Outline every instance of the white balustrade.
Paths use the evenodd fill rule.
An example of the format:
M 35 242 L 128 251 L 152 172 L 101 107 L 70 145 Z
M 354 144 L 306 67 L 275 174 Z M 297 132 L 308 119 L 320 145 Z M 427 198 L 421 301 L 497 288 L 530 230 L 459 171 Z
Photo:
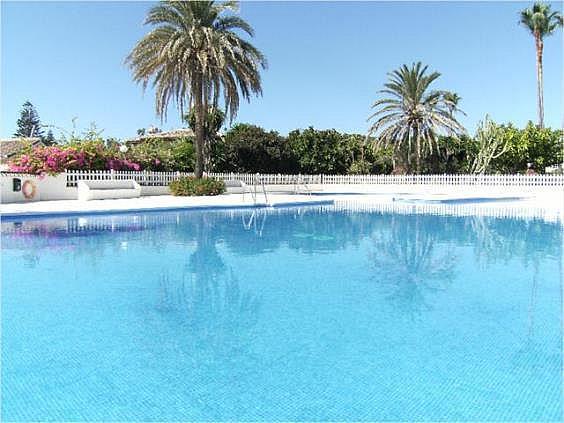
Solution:
M 564 186 L 564 175 L 477 175 L 473 174 L 439 175 L 307 175 L 228 173 L 206 173 L 207 176 L 222 180 L 240 180 L 250 185 L 255 184 L 258 176 L 267 185 L 289 185 L 297 183 L 313 184 L 376 185 L 427 185 L 450 186 L 454 185 L 465 186 Z M 66 172 L 67 186 L 76 187 L 79 180 L 117 180 L 132 179 L 136 181 L 142 186 L 166 186 L 172 181 L 180 177 L 193 176 L 193 173 L 183 172 L 129 171 L 74 171 L 70 170 Z

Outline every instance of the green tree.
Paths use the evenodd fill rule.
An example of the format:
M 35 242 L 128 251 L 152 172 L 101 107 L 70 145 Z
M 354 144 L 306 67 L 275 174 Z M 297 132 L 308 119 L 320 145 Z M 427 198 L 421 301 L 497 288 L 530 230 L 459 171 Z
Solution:
M 536 172 L 544 173 L 546 167 L 562 163 L 562 140 L 564 136 L 564 131 L 560 129 L 540 128 L 530 121 L 524 129 L 519 129 L 510 124 L 500 125 L 500 135 L 507 144 L 507 150 L 503 155 L 492 161 L 492 170 L 505 173 L 516 173 L 526 171 L 529 162 Z
M 43 131 L 42 127 L 37 111 L 33 105 L 30 101 L 26 101 L 23 105 L 20 113 L 20 117 L 17 121 L 17 129 L 15 133 L 14 132 L 14 137 L 36 137 L 43 138 Z
M 158 171 L 193 171 L 194 167 L 194 150 L 192 140 L 187 138 L 178 138 L 176 139 L 147 139 L 130 147 L 127 153 L 127 157 L 136 163 L 139 163 L 143 169 L 148 169 Z
M 56 144 L 56 141 L 54 136 L 52 130 L 48 130 L 47 134 L 43 139 L 44 144 L 48 146 L 50 146 Z
M 438 139 L 438 151 L 428 156 L 424 167 L 427 173 L 437 174 L 441 174 L 445 173 L 449 174 L 464 173 L 468 171 L 468 157 L 469 149 L 472 147 L 473 139 L 467 135 L 459 136 L 440 136 Z
M 427 74 L 427 67 L 418 62 L 409 67 L 405 65 L 389 74 L 389 80 L 380 92 L 385 97 L 376 101 L 372 107 L 375 111 L 368 120 L 376 119 L 369 130 L 369 135 L 375 136 L 379 145 L 393 145 L 396 153 L 396 159 L 400 159 L 410 172 L 411 168 L 411 157 L 416 156 L 416 172 L 421 171 L 421 160 L 424 153 L 429 153 L 436 149 L 438 136 L 442 134 L 447 135 L 464 133 L 464 129 L 454 116 L 454 112 L 459 110 L 454 104 L 446 99 L 447 91 L 430 90 L 430 85 L 440 77 L 440 73 L 434 72 Z
M 352 157 L 349 153 L 346 143 L 346 138 L 340 133 L 333 129 L 327 130 L 315 130 L 312 126 L 302 131 L 298 130 L 291 131 L 288 137 L 288 142 L 299 164 L 301 172 L 309 174 L 346 174 L 352 161 Z
M 221 157 L 218 170 L 229 172 L 293 173 L 297 171 L 297 164 L 290 149 L 287 140 L 275 131 L 267 131 L 261 127 L 249 124 L 236 124 L 224 136 L 222 142 L 218 146 L 221 151 L 217 151 L 216 155 Z
M 156 27 L 140 40 L 125 60 L 133 72 L 134 81 L 146 87 L 151 80 L 155 89 L 157 114 L 165 118 L 169 101 L 175 100 L 182 116 L 186 104 L 195 110 L 196 117 L 195 132 L 195 146 L 196 156 L 195 173 L 198 178 L 203 175 L 204 153 L 204 135 L 205 115 L 210 105 L 216 107 L 222 97 L 231 120 L 235 117 L 238 109 L 240 97 L 248 100 L 252 94 L 262 94 L 259 68 L 266 68 L 266 59 L 260 51 L 239 35 L 240 31 L 252 37 L 254 33 L 250 25 L 240 17 L 232 13 L 237 10 L 237 3 L 233 1 L 220 2 L 210 1 L 181 1 L 165 0 L 150 9 L 145 23 Z
M 527 28 L 534 37 L 536 52 L 537 90 L 538 116 L 538 124 L 541 129 L 544 125 L 544 109 L 543 86 L 543 56 L 544 38 L 554 33 L 557 29 L 563 25 L 563 18 L 562 14 L 556 11 L 553 12 L 550 5 L 542 2 L 535 2 L 532 7 L 521 11 L 520 16 L 520 24 Z

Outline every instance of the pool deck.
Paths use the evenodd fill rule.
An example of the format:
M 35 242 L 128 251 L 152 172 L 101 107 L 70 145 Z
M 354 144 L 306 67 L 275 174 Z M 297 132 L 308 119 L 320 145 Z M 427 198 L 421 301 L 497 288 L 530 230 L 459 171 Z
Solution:
M 254 203 L 251 195 L 234 194 L 203 197 L 176 197 L 168 195 L 152 196 L 128 199 L 80 201 L 76 200 L 43 201 L 39 202 L 0 204 L 0 217 L 7 218 L 57 215 L 94 214 L 103 214 L 182 209 L 218 209 L 320 205 L 335 204 L 340 207 L 355 209 L 389 211 L 406 211 L 426 213 L 531 217 L 554 221 L 564 221 L 564 193 L 560 186 L 549 189 L 482 189 L 463 189 L 456 187 L 421 190 L 403 186 L 372 193 L 361 186 L 349 186 L 349 193 L 318 192 L 313 195 L 296 195 L 285 193 L 268 193 L 268 205 L 262 196 Z
M 236 208 L 296 206 L 306 205 L 327 204 L 334 203 L 331 199 L 321 197 L 302 195 L 272 194 L 268 196 L 268 205 L 263 198 L 259 198 L 255 204 L 250 194 L 230 194 L 228 195 L 193 197 L 177 197 L 169 195 L 151 196 L 127 199 L 96 200 L 86 201 L 73 200 L 41 201 L 36 202 L 3 204 L 0 207 L 0 216 L 8 217 L 54 215 L 69 214 L 82 214 L 113 213 L 158 210 L 191 209 L 209 209 Z

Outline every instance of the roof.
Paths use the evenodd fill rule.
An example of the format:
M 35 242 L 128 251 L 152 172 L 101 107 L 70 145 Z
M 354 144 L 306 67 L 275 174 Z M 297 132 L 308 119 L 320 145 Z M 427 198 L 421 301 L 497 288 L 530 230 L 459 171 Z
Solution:
M 33 146 L 44 145 L 43 141 L 39 138 L 32 138 L 5 139 L 4 140 L 0 139 L 0 161 L 4 162 L 5 161 L 21 152 L 26 146 L 30 144 Z
M 136 138 L 128 140 L 127 143 L 132 144 L 136 144 L 145 141 L 159 139 L 173 139 L 185 137 L 194 137 L 194 132 L 189 128 L 181 128 L 179 129 L 152 133 L 148 133 L 144 135 L 139 136 Z

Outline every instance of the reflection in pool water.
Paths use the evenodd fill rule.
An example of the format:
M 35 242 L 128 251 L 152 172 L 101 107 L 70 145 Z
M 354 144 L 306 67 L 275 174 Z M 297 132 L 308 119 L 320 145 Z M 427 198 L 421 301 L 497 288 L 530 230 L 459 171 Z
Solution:
M 175 212 L 46 219 L 2 222 L 2 419 L 17 421 L 44 420 L 163 420 L 558 420 L 561 415 L 562 356 L 561 305 L 562 226 L 537 220 L 418 215 L 338 210 L 330 205 L 304 208 Z

